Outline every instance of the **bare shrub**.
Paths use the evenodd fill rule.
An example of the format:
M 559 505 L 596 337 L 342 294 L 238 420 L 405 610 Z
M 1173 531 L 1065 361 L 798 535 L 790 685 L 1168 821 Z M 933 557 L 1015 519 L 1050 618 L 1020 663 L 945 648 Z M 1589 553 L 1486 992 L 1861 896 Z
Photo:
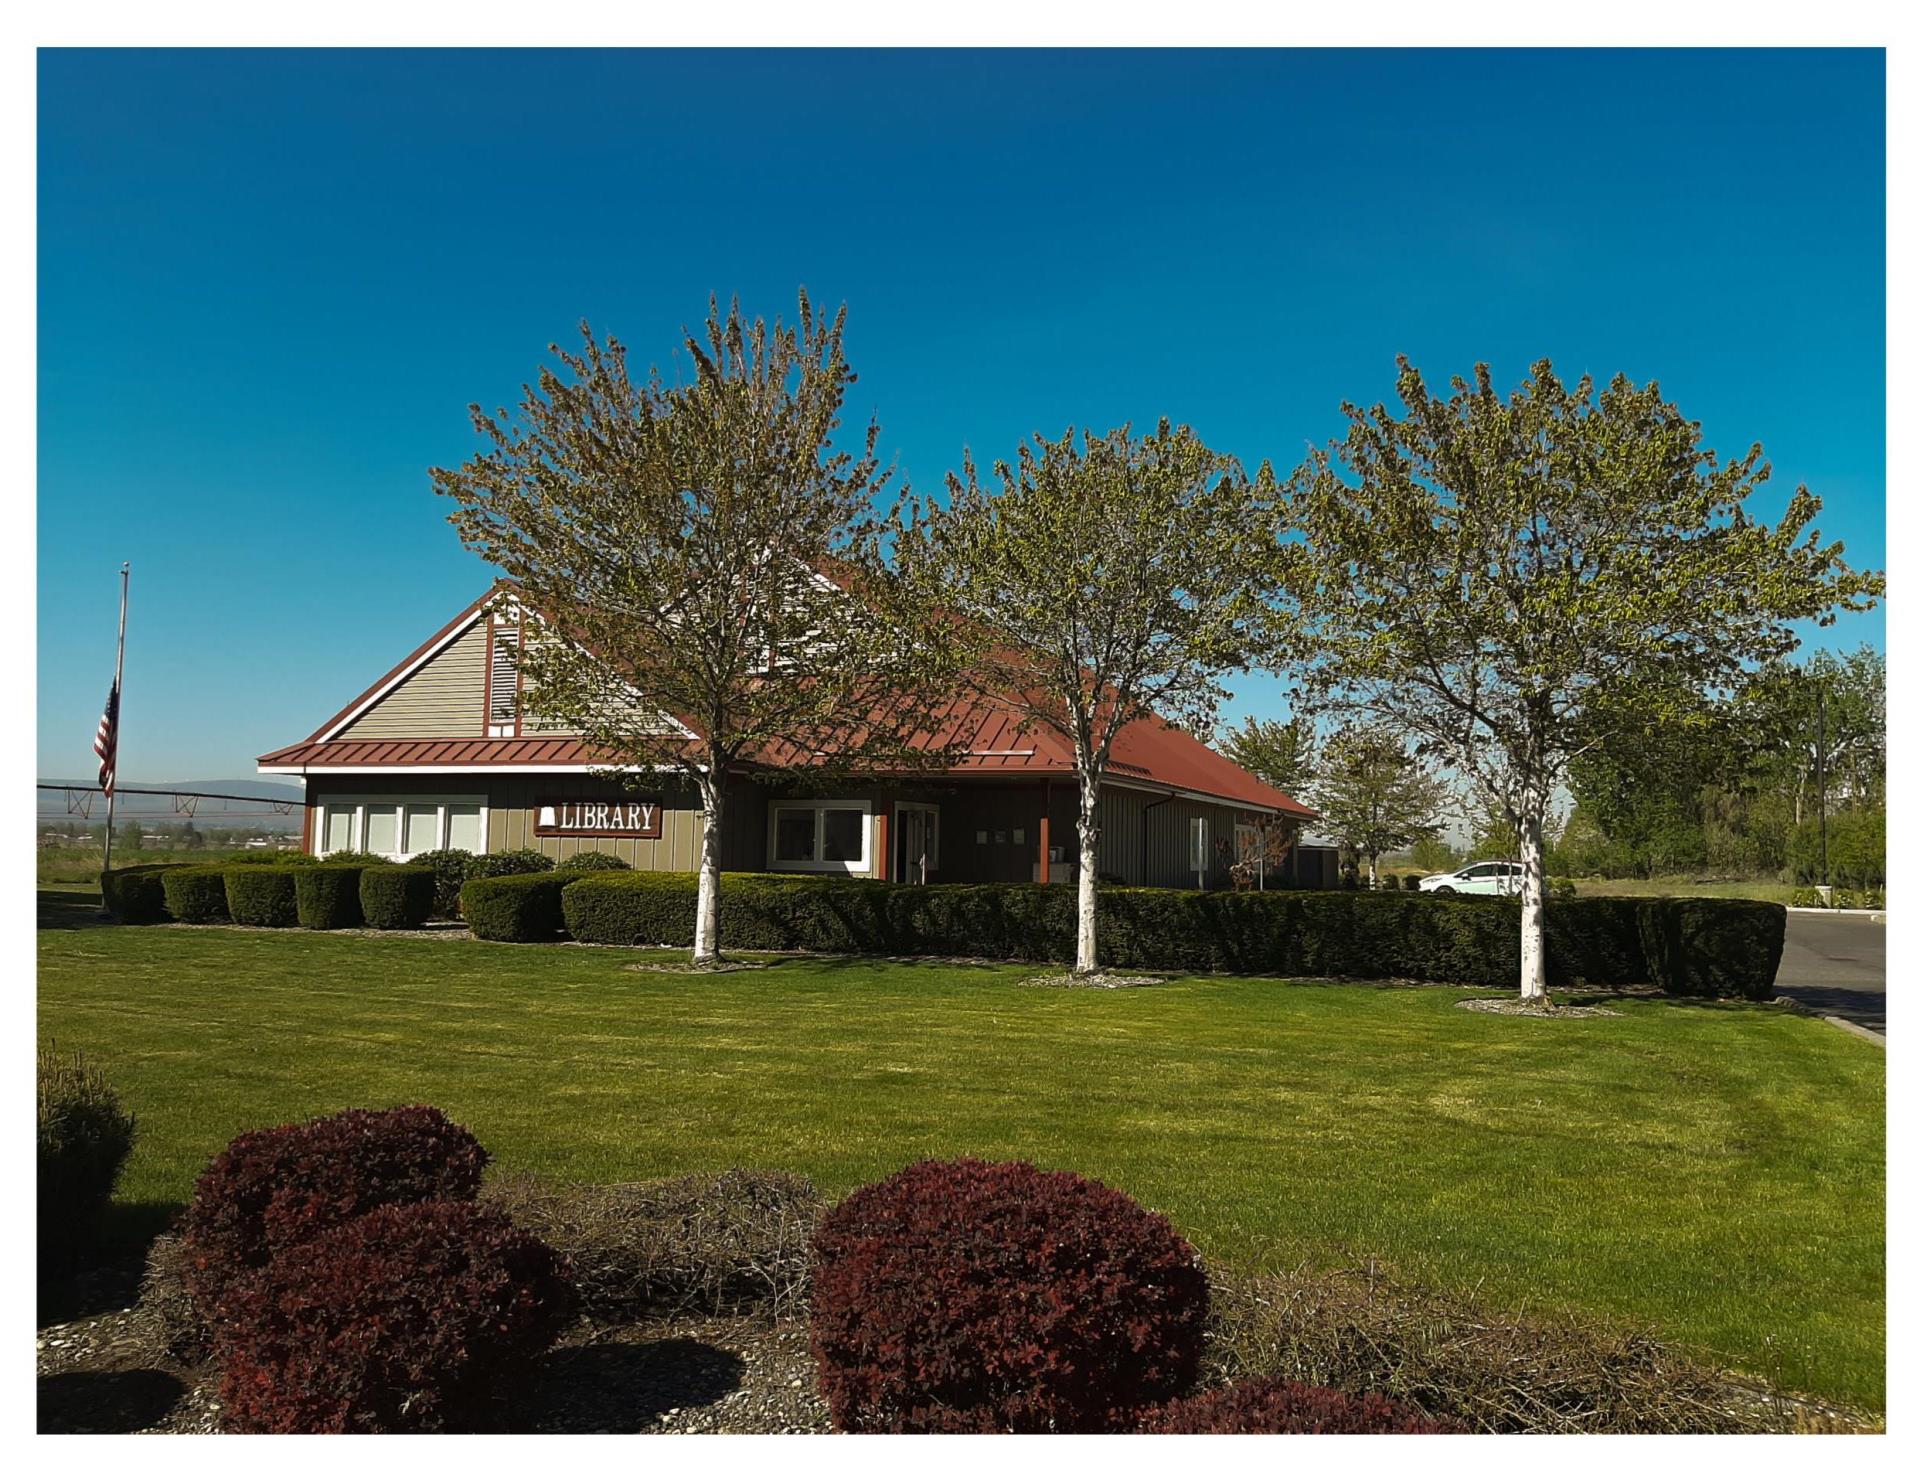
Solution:
M 157 1237 L 149 1249 L 139 1290 L 138 1305 L 149 1339 L 159 1353 L 188 1366 L 198 1365 L 209 1356 L 212 1341 L 207 1323 L 195 1305 L 188 1284 L 188 1265 L 183 1239 L 174 1231 Z
M 1765 1382 L 1707 1365 L 1685 1351 L 1647 1336 L 1565 1321 L 1499 1313 L 1466 1299 L 1405 1284 L 1375 1271 L 1250 1273 L 1215 1268 L 1206 1372 L 1219 1382 L 1269 1375 L 1347 1392 L 1376 1392 L 1434 1414 L 1458 1417 L 1473 1431 L 1504 1433 L 1753 1433 L 1855 1430 L 1869 1423 L 1815 1402 L 1776 1394 Z
M 731 1169 L 655 1181 L 612 1185 L 552 1183 L 527 1176 L 505 1176 L 490 1182 L 482 1197 L 506 1212 L 518 1227 L 538 1236 L 567 1259 L 587 1312 L 613 1318 L 640 1312 L 730 1313 L 756 1309 L 782 1317 L 805 1306 L 812 1233 L 826 1206 L 806 1177 L 784 1171 Z

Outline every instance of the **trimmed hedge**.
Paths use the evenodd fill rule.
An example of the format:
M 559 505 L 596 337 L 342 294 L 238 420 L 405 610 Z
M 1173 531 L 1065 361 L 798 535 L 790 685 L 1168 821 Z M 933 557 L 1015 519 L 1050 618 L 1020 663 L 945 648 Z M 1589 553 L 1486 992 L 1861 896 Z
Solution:
M 359 901 L 366 925 L 379 929 L 413 929 L 422 926 L 432 916 L 436 890 L 436 876 L 433 868 L 408 865 L 383 865 L 363 867 L 359 880 Z
M 556 860 L 535 849 L 524 848 L 484 854 L 474 857 L 467 874 L 468 880 L 547 872 L 556 868 Z
M 224 879 L 229 919 L 236 924 L 261 927 L 293 927 L 298 921 L 294 873 L 291 867 L 243 865 L 226 870 Z
M 141 864 L 102 872 L 100 880 L 103 904 L 109 913 L 121 924 L 147 924 L 169 920 L 164 891 L 163 878 L 166 872 L 179 868 L 186 863 Z
M 362 865 L 322 863 L 318 865 L 298 867 L 293 870 L 297 919 L 300 926 L 311 929 L 341 929 L 361 926 L 365 921 L 360 902 L 360 879 L 364 869 Z
M 549 871 L 532 874 L 503 875 L 468 880 L 461 892 L 461 912 L 476 938 L 492 941 L 538 942 L 554 940 L 563 929 L 563 889 L 579 877 L 576 873 Z
M 461 890 L 477 858 L 472 852 L 455 848 L 420 853 L 411 858 L 410 864 L 434 870 L 436 885 L 434 912 L 436 917 L 451 919 L 459 916 L 459 899 Z
M 229 921 L 225 876 L 229 866 L 217 865 L 177 867 L 163 872 L 162 883 L 166 909 L 173 918 L 184 923 L 211 923 Z
M 589 873 L 632 870 L 630 863 L 615 855 L 602 851 L 580 851 L 559 862 L 557 869 L 579 873 Z
M 1336 978 L 1396 978 L 1499 987 L 1516 982 L 1519 957 L 1519 907 L 1515 901 L 1406 892 L 1295 891 L 1256 893 L 1123 888 L 1099 893 L 1101 957 L 1111 967 Z M 838 953 L 955 955 L 1058 962 L 1072 960 L 1076 902 L 1072 888 L 1025 884 L 908 886 L 874 881 L 729 874 L 719 895 L 719 938 L 727 948 Z M 1770 998 L 1785 930 L 1783 907 L 1728 899 L 1616 898 L 1557 899 L 1547 904 L 1547 976 L 1555 984 L 1656 984 L 1672 993 Z M 567 879 L 560 894 L 566 930 L 579 942 L 690 945 L 697 883 L 692 873 L 625 872 Z

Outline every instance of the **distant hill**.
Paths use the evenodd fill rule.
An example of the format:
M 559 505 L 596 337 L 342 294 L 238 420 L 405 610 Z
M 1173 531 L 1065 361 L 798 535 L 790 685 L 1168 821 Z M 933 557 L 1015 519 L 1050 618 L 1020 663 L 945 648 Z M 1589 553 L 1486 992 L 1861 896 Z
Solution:
M 305 797 L 301 785 L 281 779 L 254 777 L 153 783 L 129 779 L 121 781 L 121 790 L 146 789 L 184 793 L 241 795 L 256 798 L 279 798 L 298 803 Z M 257 826 L 298 827 L 299 814 L 279 815 L 269 806 L 202 798 L 192 815 L 198 823 L 228 828 L 252 828 Z M 116 807 L 116 820 L 135 818 L 158 823 L 183 817 L 172 809 L 172 799 L 122 793 Z M 67 811 L 65 796 L 55 790 L 38 791 L 37 819 L 44 823 L 78 819 Z M 97 778 L 77 779 L 45 779 L 40 782 L 80 788 L 97 787 Z M 96 797 L 87 824 L 104 821 L 104 801 Z

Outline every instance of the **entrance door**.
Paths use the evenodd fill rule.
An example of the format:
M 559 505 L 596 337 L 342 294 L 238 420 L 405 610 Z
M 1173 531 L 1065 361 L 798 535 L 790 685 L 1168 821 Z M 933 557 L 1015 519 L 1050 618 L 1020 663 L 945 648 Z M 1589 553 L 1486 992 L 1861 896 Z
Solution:
M 896 810 L 896 879 L 909 884 L 927 884 L 930 870 L 937 866 L 937 811 L 929 807 L 902 804 Z

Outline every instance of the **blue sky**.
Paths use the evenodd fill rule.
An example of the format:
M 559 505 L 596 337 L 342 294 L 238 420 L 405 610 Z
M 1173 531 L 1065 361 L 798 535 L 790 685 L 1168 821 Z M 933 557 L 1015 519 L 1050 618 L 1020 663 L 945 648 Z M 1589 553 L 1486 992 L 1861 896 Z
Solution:
M 791 311 L 796 286 L 849 309 L 855 421 L 878 412 L 885 445 L 917 487 L 935 486 L 967 445 L 991 458 L 1032 430 L 1174 417 L 1245 460 L 1287 466 L 1339 430 L 1338 404 L 1389 396 L 1398 351 L 1438 381 L 1484 358 L 1506 386 L 1543 354 L 1565 372 L 1655 378 L 1723 454 L 1763 441 L 1777 471 L 1759 512 L 1769 519 L 1802 480 L 1828 500 L 1822 524 L 1859 566 L 1885 564 L 1884 69 L 1879 52 L 52 52 L 39 69 L 39 765 L 42 776 L 82 775 L 112 667 L 117 564 L 134 562 L 122 771 L 128 780 L 245 775 L 257 753 L 299 739 L 485 587 L 490 574 L 458 545 L 424 471 L 469 452 L 468 402 L 502 403 L 583 317 L 626 340 L 640 361 L 667 360 L 714 290 L 768 315 Z M 1820 643 L 1885 643 L 1879 613 L 1842 620 Z M 1233 712 L 1281 709 L 1277 683 L 1246 683 Z

